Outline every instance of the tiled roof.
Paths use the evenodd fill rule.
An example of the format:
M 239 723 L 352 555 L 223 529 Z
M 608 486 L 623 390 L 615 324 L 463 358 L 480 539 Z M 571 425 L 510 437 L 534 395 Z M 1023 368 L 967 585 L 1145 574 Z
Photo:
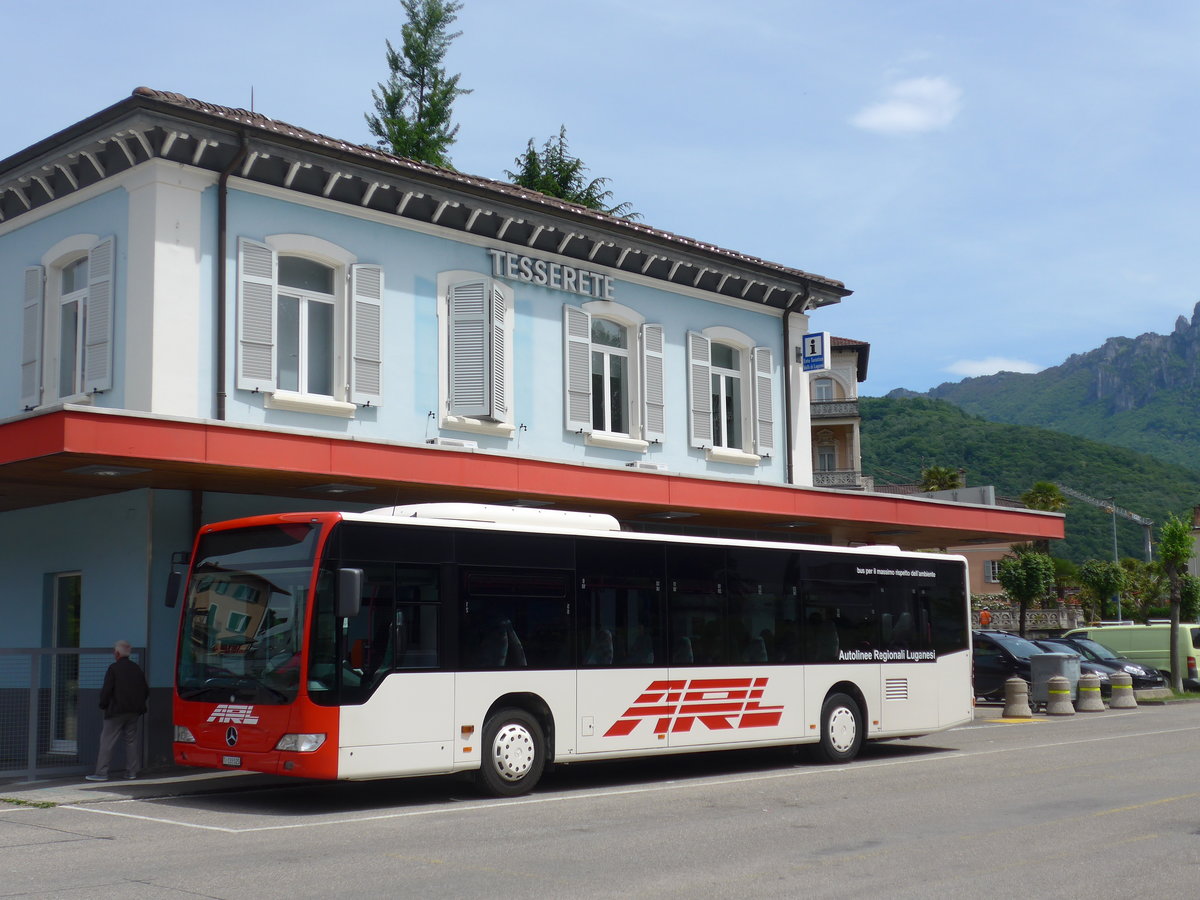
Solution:
M 178 93 L 138 86 L 132 96 L 223 119 L 242 126 L 261 130 L 374 163 L 403 168 L 417 176 L 449 182 L 478 191 L 501 194 L 525 204 L 533 204 L 557 212 L 592 220 L 610 229 L 617 229 L 726 258 L 734 262 L 775 270 L 784 275 L 814 281 L 845 292 L 843 282 L 776 263 L 577 205 L 505 182 L 461 173 L 457 171 L 390 154 L 366 145 L 355 144 L 324 135 L 243 109 L 226 107 L 190 98 Z

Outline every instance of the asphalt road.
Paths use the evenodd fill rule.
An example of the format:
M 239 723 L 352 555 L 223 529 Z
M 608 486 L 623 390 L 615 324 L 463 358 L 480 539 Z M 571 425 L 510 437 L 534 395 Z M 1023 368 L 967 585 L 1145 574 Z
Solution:
M 119 800 L 117 790 L 47 809 L 0 803 L 0 897 L 82 898 L 537 897 L 905 897 L 1194 897 L 1200 876 L 1200 702 L 1008 724 L 998 720 L 1000 709 L 981 710 L 974 725 L 919 740 L 872 745 L 849 767 L 818 766 L 789 751 L 749 751 L 558 768 L 531 797 L 510 801 L 485 800 L 457 778 L 342 784 L 224 779 L 210 792 Z M 0 796 L 22 796 L 0 786 Z

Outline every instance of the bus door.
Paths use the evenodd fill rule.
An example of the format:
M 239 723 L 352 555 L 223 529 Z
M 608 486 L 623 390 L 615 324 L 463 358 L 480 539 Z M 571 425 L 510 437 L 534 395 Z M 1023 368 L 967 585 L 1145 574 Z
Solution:
M 576 625 L 578 651 L 577 692 L 577 730 L 579 754 L 627 752 L 668 745 L 667 732 L 661 725 L 668 675 L 662 602 L 662 546 L 604 539 L 580 539 L 577 544 Z
M 572 600 L 571 574 L 564 570 L 515 567 L 486 567 L 462 566 L 459 570 L 458 673 L 455 686 L 456 722 L 482 727 L 484 713 L 504 694 L 533 694 L 548 704 L 557 723 L 574 717 L 574 640 L 571 626 Z M 556 753 L 570 752 L 562 734 L 556 730 Z M 463 743 L 473 743 L 474 738 L 463 737 Z
M 453 673 L 444 670 L 439 635 L 442 615 L 439 566 L 368 562 L 358 566 L 365 572 L 359 615 L 341 621 L 336 643 L 341 657 L 338 673 L 340 683 L 342 767 L 344 775 L 363 777 L 384 772 L 424 771 L 449 765 L 453 718 Z
M 789 554 L 755 548 L 717 548 L 679 544 L 668 549 L 667 599 L 670 643 L 669 745 L 676 748 L 778 739 L 801 728 L 803 674 L 795 663 L 797 596 L 794 579 L 787 581 Z

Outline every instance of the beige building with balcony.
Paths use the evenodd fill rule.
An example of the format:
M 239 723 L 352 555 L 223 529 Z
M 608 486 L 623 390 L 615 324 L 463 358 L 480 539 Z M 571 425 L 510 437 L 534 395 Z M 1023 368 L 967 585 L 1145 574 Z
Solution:
M 832 336 L 830 340 L 831 350 L 831 369 L 810 374 L 810 380 L 813 482 L 814 486 L 872 491 L 871 479 L 863 476 L 861 468 L 860 419 L 857 386 L 867 378 L 870 343 Z

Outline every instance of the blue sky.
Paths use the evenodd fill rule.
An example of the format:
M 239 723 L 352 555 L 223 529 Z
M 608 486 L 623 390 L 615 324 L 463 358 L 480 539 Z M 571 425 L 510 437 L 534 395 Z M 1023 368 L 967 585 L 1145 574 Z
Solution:
M 1117 336 L 1167 331 L 1200 300 L 1200 165 L 1197 161 L 1200 95 L 1200 4 L 1167 0 L 639 0 L 466 0 L 447 64 L 473 92 L 455 104 L 460 131 L 451 159 L 459 170 L 500 179 L 531 136 L 540 144 L 565 123 L 572 150 L 650 225 L 844 281 L 855 294 L 814 316 L 813 328 L 872 343 L 868 396 L 903 387 L 917 390 L 1001 369 L 1035 372 Z M 269 0 L 183 4 L 129 0 L 104 6 L 67 0 L 70 28 L 50 27 L 46 5 L 14 0 L 6 10 L 6 52 L 0 56 L 0 159 L 147 86 L 230 106 L 253 107 L 265 115 L 347 140 L 366 142 L 371 89 L 385 76 L 384 39 L 399 43 L 403 12 L 398 0 Z

